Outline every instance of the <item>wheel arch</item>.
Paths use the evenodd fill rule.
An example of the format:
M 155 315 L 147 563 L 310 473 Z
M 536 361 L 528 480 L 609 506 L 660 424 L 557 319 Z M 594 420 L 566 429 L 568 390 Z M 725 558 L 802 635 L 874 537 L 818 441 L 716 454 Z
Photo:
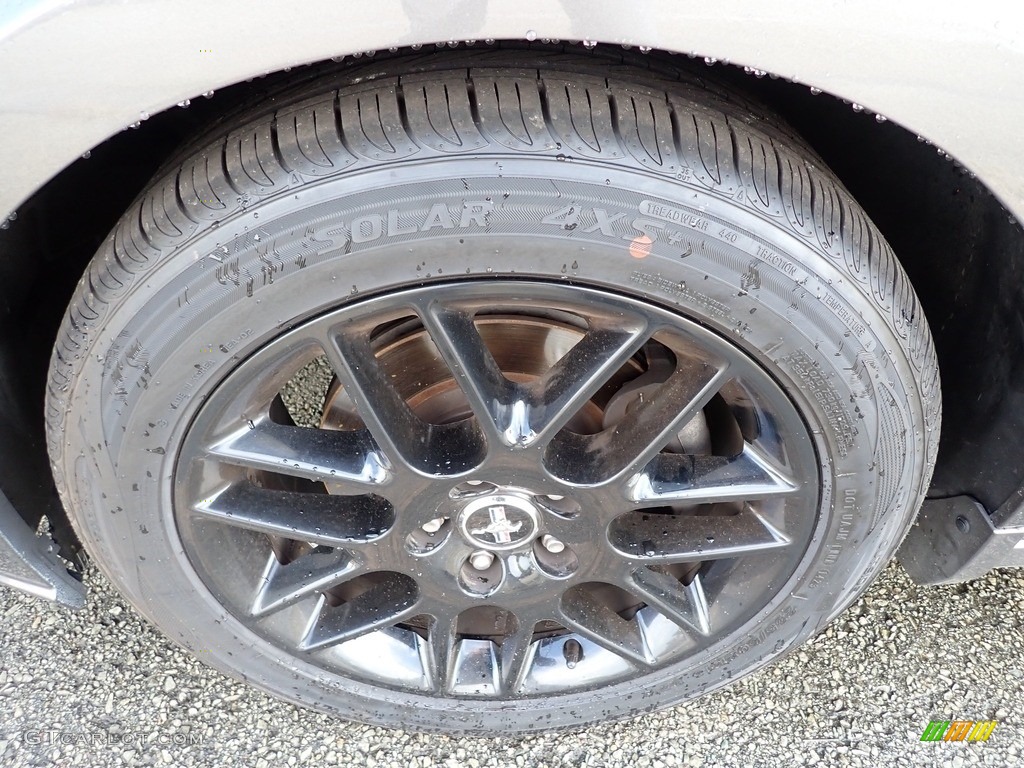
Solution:
M 128 4 L 97 0 L 25 0 L 0 14 L 0 72 L 10 74 L 0 95 L 0 165 L 7 170 L 0 194 L 0 218 L 5 217 L 44 183 L 84 153 L 133 124 L 201 94 L 271 72 L 337 57 L 412 46 L 427 49 L 468 40 L 580 40 L 689 54 L 757 69 L 833 94 L 884 115 L 935 143 L 983 178 L 998 197 L 1020 216 L 1024 211 L 1024 177 L 1015 171 L 1024 163 L 1024 151 L 1015 140 L 1015 126 L 1024 121 L 1024 104 L 1004 98 L 1024 64 L 1024 53 L 1018 40 L 1022 20 L 996 8 L 974 7 L 970 14 L 918 0 L 897 4 L 872 0 L 841 12 L 811 0 L 767 0 L 754 7 L 744 0 L 717 2 L 712 14 L 701 0 L 651 0 L 640 15 L 628 0 L 488 0 L 453 0 L 418 3 L 395 0 L 346 6 L 343 17 L 332 0 L 310 0 L 299 15 L 283 0 L 255 4 L 242 0 L 148 0 Z

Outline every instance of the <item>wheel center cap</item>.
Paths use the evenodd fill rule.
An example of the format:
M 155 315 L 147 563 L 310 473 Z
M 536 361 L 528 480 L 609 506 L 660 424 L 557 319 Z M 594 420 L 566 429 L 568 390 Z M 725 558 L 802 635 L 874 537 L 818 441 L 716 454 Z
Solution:
M 465 505 L 459 516 L 460 529 L 467 540 L 480 549 L 489 550 L 504 550 L 513 549 L 536 537 L 538 527 L 536 507 L 524 497 L 508 494 L 493 494 L 474 499 Z

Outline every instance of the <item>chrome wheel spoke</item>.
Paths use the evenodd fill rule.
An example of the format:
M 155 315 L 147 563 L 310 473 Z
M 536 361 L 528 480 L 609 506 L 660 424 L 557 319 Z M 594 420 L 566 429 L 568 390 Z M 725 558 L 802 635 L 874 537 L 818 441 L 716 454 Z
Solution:
M 479 439 L 467 422 L 444 425 L 427 424 L 417 417 L 382 370 L 367 339 L 363 336 L 346 334 L 335 331 L 322 340 L 330 364 L 337 377 L 356 405 L 359 414 L 377 445 L 393 463 L 431 474 L 454 474 L 469 468 L 475 463 L 474 457 L 481 453 Z
M 657 392 L 657 397 L 643 402 L 625 417 L 608 438 L 609 444 L 615 448 L 611 455 L 610 468 L 619 473 L 632 474 L 643 468 L 663 449 L 667 442 L 705 406 L 727 380 L 728 364 L 716 365 L 709 361 L 686 359 Z
M 499 654 L 501 688 L 506 695 L 514 695 L 520 690 L 527 675 L 535 653 L 534 638 L 534 630 L 536 622 L 529 620 L 519 620 L 516 630 L 508 634 L 503 638 Z
M 248 483 L 240 483 L 228 487 L 210 498 L 198 501 L 192 508 L 194 514 L 236 527 L 295 540 L 330 546 L 348 546 L 372 539 L 391 526 L 393 517 L 390 504 L 378 497 L 354 497 L 262 489 Z
M 616 425 L 596 435 L 588 436 L 562 433 L 553 440 L 547 451 L 547 460 L 554 473 L 572 482 L 594 484 L 607 482 L 613 478 L 638 474 L 658 455 L 674 435 L 695 417 L 727 381 L 727 364 L 715 365 L 706 361 L 685 360 L 659 389 L 655 398 L 642 401 Z
M 453 687 L 456 676 L 456 669 L 458 642 L 458 613 L 445 606 L 433 610 L 427 636 L 427 669 L 432 688 L 439 693 L 446 693 Z
M 647 325 L 639 318 L 632 318 L 632 327 L 628 329 L 592 329 L 557 362 L 534 387 L 533 423 L 539 443 L 549 439 L 571 419 L 608 381 L 611 376 L 634 355 L 647 339 Z
M 270 555 L 262 580 L 253 599 L 249 613 L 255 617 L 262 617 L 283 609 L 311 595 L 329 590 L 363 573 L 363 564 L 350 553 L 339 550 L 327 552 L 310 552 L 287 564 L 282 564 L 274 553 Z
M 641 631 L 636 621 L 623 619 L 607 605 L 586 592 L 579 590 L 570 590 L 563 595 L 559 608 L 558 618 L 566 627 L 605 649 L 637 665 L 649 666 L 652 662 Z
M 690 505 L 739 500 L 750 501 L 791 494 L 799 489 L 799 483 L 791 479 L 748 445 L 740 455 L 733 457 L 672 454 L 658 454 L 644 472 L 631 480 L 628 487 L 627 495 L 629 502 L 639 507 L 664 506 L 675 504 Z
M 366 493 L 387 480 L 389 475 L 385 459 L 381 456 L 365 431 L 344 432 L 282 425 L 265 418 L 206 448 L 208 457 L 236 466 L 315 480 L 328 480 L 332 483 L 347 487 L 356 493 Z
M 647 568 L 642 568 L 628 573 L 619 583 L 621 587 L 639 598 L 689 633 L 707 637 L 711 631 L 707 599 L 700 576 L 695 576 L 689 584 L 684 584 L 671 575 Z
M 423 431 L 423 424 L 417 419 L 381 370 L 367 339 L 363 335 L 353 336 L 335 330 L 321 340 L 330 366 L 356 405 L 360 416 L 376 443 L 385 454 L 397 460 L 405 455 L 404 448 L 418 439 Z
M 511 446 L 524 445 L 547 440 L 570 420 L 641 346 L 646 339 L 647 323 L 639 316 L 619 318 L 620 325 L 629 325 L 627 329 L 594 328 L 590 330 L 539 380 L 529 387 L 516 384 L 504 376 L 476 328 L 472 314 L 432 301 L 419 308 L 421 319 L 465 394 L 488 439 L 501 445 Z
M 356 597 L 338 606 L 331 606 L 326 596 L 321 596 L 313 612 L 303 637 L 298 644 L 301 651 L 319 650 L 355 639 L 369 633 L 395 624 L 414 615 L 418 611 L 419 599 L 410 578 L 388 573 L 381 581 Z
M 420 317 L 443 358 L 454 375 L 488 440 L 493 444 L 515 445 L 522 440 L 516 427 L 523 427 L 525 407 L 519 387 L 504 376 L 477 330 L 471 314 L 432 301 L 419 307 Z
M 792 541 L 748 505 L 740 513 L 733 515 L 684 515 L 632 512 L 620 515 L 609 528 L 609 540 L 614 550 L 625 558 L 650 564 L 693 562 L 733 557 L 788 547 Z

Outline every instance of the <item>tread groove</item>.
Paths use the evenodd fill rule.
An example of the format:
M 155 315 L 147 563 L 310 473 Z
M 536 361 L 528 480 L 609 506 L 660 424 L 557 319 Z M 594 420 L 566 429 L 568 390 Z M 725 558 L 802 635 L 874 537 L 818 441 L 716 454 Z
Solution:
M 280 141 L 278 131 L 278 119 L 276 115 L 270 120 L 270 133 L 271 147 L 275 160 L 286 174 L 290 174 L 297 170 L 290 167 L 285 159 L 280 145 Z

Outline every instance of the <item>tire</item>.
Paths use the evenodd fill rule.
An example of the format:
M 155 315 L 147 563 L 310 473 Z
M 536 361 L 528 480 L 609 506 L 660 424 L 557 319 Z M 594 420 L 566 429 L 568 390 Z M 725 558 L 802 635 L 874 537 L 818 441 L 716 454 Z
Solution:
M 364 722 L 436 732 L 522 733 L 616 719 L 710 692 L 786 654 L 816 633 L 876 577 L 906 533 L 926 489 L 936 455 L 940 410 L 939 373 L 928 327 L 911 285 L 881 234 L 813 153 L 771 116 L 725 90 L 593 55 L 494 52 L 397 59 L 383 67 L 342 72 L 280 94 L 229 121 L 184 152 L 138 197 L 88 267 L 67 312 L 52 362 L 47 402 L 50 457 L 61 496 L 89 555 L 135 607 L 173 639 L 213 666 L 285 699 Z M 327 364 L 339 379 L 344 412 L 361 421 L 316 439 L 358 442 L 361 482 L 380 482 L 373 494 L 358 496 L 316 456 L 341 461 L 332 453 L 288 454 L 300 418 L 253 405 L 283 375 L 318 376 L 301 339 L 324 333 L 405 334 L 397 307 L 440 304 L 425 368 L 446 365 L 472 379 L 472 343 L 460 346 L 459 318 L 490 322 L 510 360 L 541 323 L 546 338 L 590 339 L 594 327 L 623 344 L 621 334 L 634 322 L 663 329 L 631 357 L 621 357 L 615 385 L 653 370 L 659 354 L 674 366 L 672 378 L 648 379 L 649 399 L 596 393 L 586 405 L 601 424 L 558 426 L 534 451 L 529 430 L 502 443 L 483 396 L 457 419 L 407 420 L 376 372 L 390 352 L 359 360 L 355 340 Z M 517 594 L 550 595 L 563 621 L 534 626 L 522 668 L 497 657 L 514 653 L 517 619 L 492 637 L 465 618 L 451 619 L 459 653 L 491 649 L 488 684 L 464 685 L 462 657 L 438 649 L 444 637 L 439 602 L 418 622 L 414 599 L 427 600 L 437 581 L 406 571 L 358 577 L 365 580 L 338 598 L 311 591 L 260 623 L 252 618 L 247 590 L 273 541 L 272 555 L 286 569 L 290 558 L 402 557 L 427 535 L 444 542 L 437 552 L 483 550 L 500 588 L 465 564 L 428 565 L 461 580 L 448 593 L 468 601 L 477 587 L 488 617 L 528 615 Z M 665 508 L 625 514 L 598 528 L 585 512 L 614 472 L 625 471 L 632 499 L 646 498 L 637 481 L 674 466 Z M 434 523 L 433 491 L 487 475 L 493 548 L 465 506 Z M 704 481 L 701 466 L 730 467 L 749 449 L 764 459 L 759 481 L 706 482 L 745 501 L 678 506 Z M 694 372 L 725 359 L 736 380 L 657 421 L 685 365 Z M 651 592 L 601 591 L 590 559 L 614 555 L 629 559 L 631 572 L 667 585 L 663 617 Z M 331 615 L 334 628 L 362 627 L 359 610 L 393 611 L 397 624 L 351 643 L 318 646 Z M 519 547 L 516 530 L 560 531 L 577 564 L 559 572 L 552 551 Z M 330 510 L 371 498 L 381 529 L 355 535 Z M 644 432 L 672 423 L 650 463 L 622 469 Z M 681 542 L 696 521 L 723 532 L 680 566 Z M 281 508 L 274 524 L 228 504 L 231 487 L 262 495 L 257 509 Z M 538 373 L 529 417 L 553 410 L 558 377 Z M 297 494 L 320 493 L 315 533 L 295 515 Z M 577 516 L 544 508 L 538 499 L 588 499 Z M 664 543 L 639 539 L 651 519 L 673 521 Z M 444 652 L 418 670 L 385 654 Z M 535 593 L 520 585 L 516 562 L 548 579 Z M 775 550 L 728 555 L 746 533 Z M 270 467 L 269 440 L 295 469 Z M 319 397 L 338 398 L 339 385 L 320 382 Z M 409 435 L 434 442 L 417 454 Z

